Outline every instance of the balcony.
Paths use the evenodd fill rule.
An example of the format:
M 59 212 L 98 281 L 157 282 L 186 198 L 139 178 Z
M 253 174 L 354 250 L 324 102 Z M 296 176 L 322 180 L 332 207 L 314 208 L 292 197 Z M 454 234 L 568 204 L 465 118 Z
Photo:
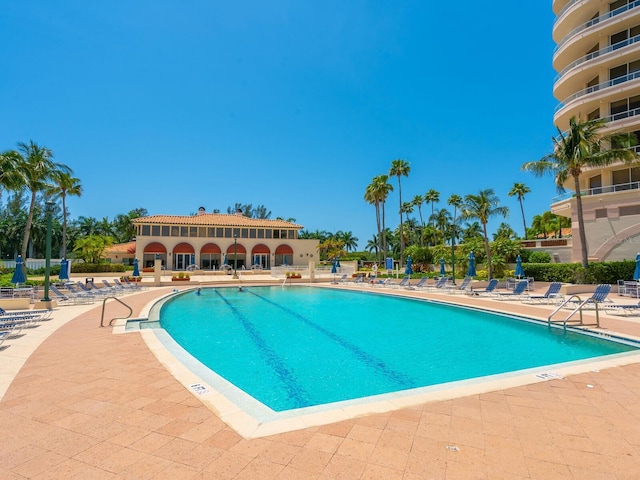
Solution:
M 554 80 L 554 84 L 556 82 L 565 74 L 570 70 L 575 67 L 591 60 L 611 52 L 616 51 L 627 46 L 640 42 L 640 35 L 638 35 L 633 37 L 606 47 L 595 52 L 593 52 L 578 59 L 568 65 L 558 73 Z
M 554 55 L 572 38 L 579 33 L 604 21 L 624 13 L 632 9 L 640 6 L 640 0 L 637 0 L 633 2 L 623 6 L 610 12 L 608 12 L 585 23 L 579 26 L 567 34 L 557 45 L 554 51 Z
M 623 84 L 634 80 L 640 78 L 640 71 L 636 71 L 629 74 L 615 78 L 579 91 L 571 95 L 565 99 L 555 107 L 554 113 L 556 113 L 572 101 L 585 96 L 613 86 L 619 86 Z
M 611 193 L 621 192 L 631 190 L 640 190 L 640 182 L 637 181 L 628 183 L 605 186 L 588 189 L 580 192 L 582 197 Z M 566 193 L 553 197 L 551 202 L 552 204 L 566 200 L 575 196 L 575 192 L 566 192 Z

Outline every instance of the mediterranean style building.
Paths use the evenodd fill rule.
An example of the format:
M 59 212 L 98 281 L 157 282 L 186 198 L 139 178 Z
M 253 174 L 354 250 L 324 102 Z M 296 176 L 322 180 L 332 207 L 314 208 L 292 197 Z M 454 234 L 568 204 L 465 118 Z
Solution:
M 553 28 L 553 36 L 556 46 L 553 56 L 553 67 L 558 72 L 553 89 L 554 95 L 559 102 L 554 115 L 554 123 L 562 132 L 568 129 L 570 118 L 592 119 L 601 118 L 607 122 L 603 133 L 611 131 L 626 131 L 640 139 L 640 0 L 553 0 L 553 8 L 556 18 Z M 589 258 L 596 261 L 633 259 L 640 250 L 640 167 L 620 163 L 604 168 L 591 168 L 581 175 L 581 190 Z M 571 193 L 554 199 L 551 208 L 552 213 L 570 218 L 575 229 L 577 225 L 576 200 Z M 573 235 L 573 260 L 579 259 L 581 246 L 578 235 Z M 564 187 L 574 189 L 571 179 Z
M 204 270 L 220 270 L 225 264 L 230 267 L 240 269 L 258 268 L 267 269 L 283 265 L 296 266 L 308 266 L 309 262 L 318 260 L 318 240 L 298 239 L 298 232 L 303 226 L 283 220 L 259 219 L 246 217 L 240 212 L 232 214 L 206 213 L 204 208 L 200 207 L 196 215 L 156 215 L 136 218 L 132 222 L 136 230 L 135 255 L 141 262 L 141 268 L 153 267 L 156 257 L 160 258 L 164 267 L 173 270 L 199 269 Z

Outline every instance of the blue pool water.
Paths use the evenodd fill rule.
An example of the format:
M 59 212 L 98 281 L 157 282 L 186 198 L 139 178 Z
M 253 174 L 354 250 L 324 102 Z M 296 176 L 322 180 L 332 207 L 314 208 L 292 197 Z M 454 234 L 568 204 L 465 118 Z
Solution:
M 303 287 L 253 287 L 241 292 L 233 288 L 203 289 L 199 297 L 192 292 L 178 296 L 164 304 L 160 312 L 160 324 L 184 349 L 213 371 L 275 411 L 281 411 L 495 374 L 636 350 L 631 346 L 489 313 L 430 302 L 365 293 Z

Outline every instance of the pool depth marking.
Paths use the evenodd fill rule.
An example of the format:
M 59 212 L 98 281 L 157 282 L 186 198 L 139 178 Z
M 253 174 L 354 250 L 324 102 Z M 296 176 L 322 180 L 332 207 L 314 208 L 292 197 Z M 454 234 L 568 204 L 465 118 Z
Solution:
M 351 352 L 364 363 L 374 370 L 382 373 L 387 378 L 403 389 L 413 388 L 417 386 L 417 382 L 411 379 L 410 377 L 387 366 L 384 361 L 372 355 L 327 329 L 308 319 L 296 312 L 269 299 L 260 295 L 249 289 L 246 291 L 275 307 L 284 311 L 295 318 L 325 335 L 335 342 Z
M 294 399 L 298 405 L 306 403 L 306 398 L 309 397 L 307 393 L 295 379 L 291 372 L 282 362 L 279 356 L 269 347 L 250 321 L 226 298 L 215 288 L 214 291 L 225 303 L 231 310 L 236 318 L 240 321 L 242 326 L 264 356 L 266 360 L 282 381 L 287 391 L 290 398 Z

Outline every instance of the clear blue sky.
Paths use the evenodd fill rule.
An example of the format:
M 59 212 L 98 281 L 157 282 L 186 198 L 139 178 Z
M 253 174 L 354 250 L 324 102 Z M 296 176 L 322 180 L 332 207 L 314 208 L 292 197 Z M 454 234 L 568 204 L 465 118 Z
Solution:
M 550 151 L 553 128 L 552 12 L 549 0 L 514 0 L 438 2 L 417 1 L 311 1 L 117 0 L 110 1 L 64 0 L 0 0 L 0 56 L 4 70 L 0 78 L 0 150 L 15 148 L 17 142 L 32 140 L 53 150 L 56 160 L 71 166 L 85 189 L 81 199 L 69 199 L 70 216 L 110 217 L 142 206 L 152 214 L 191 214 L 200 206 L 224 211 L 236 202 L 267 206 L 274 217 L 294 218 L 308 230 L 352 231 L 363 247 L 376 231 L 374 208 L 363 201 L 364 190 L 374 176 L 388 172 L 392 160 L 402 158 L 410 162 L 411 174 L 402 180 L 403 201 L 434 188 L 441 193 L 439 208 L 446 208 L 446 198 L 494 188 L 502 203 L 512 210 L 507 222 L 521 234 L 522 222 L 517 201 L 507 195 L 514 182 L 525 182 L 533 191 L 524 200 L 527 219 L 548 209 L 555 192 L 553 178 L 537 179 L 521 170 L 522 163 L 540 158 Z M 396 190 L 387 202 L 387 226 L 398 227 L 397 180 L 392 178 Z

